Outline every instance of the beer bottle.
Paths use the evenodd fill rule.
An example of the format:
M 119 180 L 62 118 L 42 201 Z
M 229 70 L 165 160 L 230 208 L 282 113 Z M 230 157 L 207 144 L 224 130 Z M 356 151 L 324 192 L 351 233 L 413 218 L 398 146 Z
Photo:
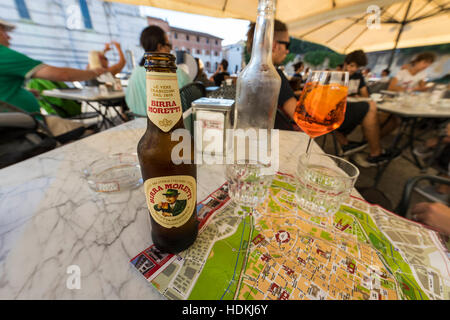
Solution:
M 185 154 L 181 156 L 186 161 L 176 165 L 171 157 L 173 148 L 180 141 L 172 141 L 171 136 L 172 132 L 177 129 L 184 129 L 181 103 L 176 72 L 175 58 L 172 54 L 160 53 L 145 53 L 147 104 L 147 129 L 138 144 L 137 149 L 144 186 L 147 205 L 150 215 L 152 240 L 156 247 L 163 252 L 177 253 L 186 249 L 195 241 L 198 233 L 198 223 L 196 211 L 196 166 L 193 161 L 193 139 L 189 133 L 191 150 L 189 155 Z

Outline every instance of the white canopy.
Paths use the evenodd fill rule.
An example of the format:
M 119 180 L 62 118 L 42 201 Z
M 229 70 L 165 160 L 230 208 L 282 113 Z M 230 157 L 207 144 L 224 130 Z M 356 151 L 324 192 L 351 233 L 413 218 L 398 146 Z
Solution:
M 287 23 L 291 36 L 325 45 L 338 52 L 345 53 L 358 49 L 362 49 L 369 52 L 397 48 L 431 45 L 450 42 L 450 1 L 446 0 L 315 0 L 311 1 L 289 0 L 277 0 L 276 18 Z M 256 17 L 258 0 L 107 0 L 131 4 L 148 6 L 203 15 L 225 18 L 234 18 L 255 21 Z M 367 22 L 377 22 L 376 14 L 378 10 L 379 14 L 379 28 L 375 28 L 373 24 L 368 29 Z M 400 30 L 401 36 L 395 44 Z M 372 7 L 372 11 L 367 10 Z

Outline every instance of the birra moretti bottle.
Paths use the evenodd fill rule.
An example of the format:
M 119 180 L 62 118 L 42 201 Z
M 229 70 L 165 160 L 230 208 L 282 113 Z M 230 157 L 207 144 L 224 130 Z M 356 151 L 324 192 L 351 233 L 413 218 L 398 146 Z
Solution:
M 192 136 L 188 134 L 190 140 L 191 151 L 181 156 L 188 161 L 177 164 L 172 160 L 172 150 L 180 141 L 172 141 L 172 131 L 179 129 L 184 129 L 181 103 L 176 73 L 175 57 L 171 54 L 159 53 L 145 53 L 147 104 L 147 130 L 139 141 L 137 149 L 143 179 L 146 200 L 150 216 L 152 240 L 156 247 L 163 252 L 177 253 L 186 249 L 195 241 L 198 231 L 198 222 L 196 212 L 196 166 L 193 161 L 193 145 Z

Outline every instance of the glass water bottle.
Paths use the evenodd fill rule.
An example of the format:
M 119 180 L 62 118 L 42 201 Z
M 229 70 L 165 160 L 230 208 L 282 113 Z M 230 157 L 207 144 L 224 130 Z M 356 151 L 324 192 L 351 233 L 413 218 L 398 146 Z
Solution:
M 272 49 L 274 29 L 275 0 L 259 0 L 258 8 L 258 12 L 253 40 L 251 58 L 248 64 L 240 74 L 237 80 L 237 85 L 234 124 L 234 129 L 273 129 L 274 125 L 279 92 L 281 84 L 281 80 L 272 62 Z

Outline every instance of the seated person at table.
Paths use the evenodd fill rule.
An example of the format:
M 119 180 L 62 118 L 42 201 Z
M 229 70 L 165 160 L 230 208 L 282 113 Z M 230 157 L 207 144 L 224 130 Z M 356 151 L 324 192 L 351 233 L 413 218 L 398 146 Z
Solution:
M 84 81 L 93 79 L 107 71 L 103 68 L 98 68 L 91 70 L 80 70 L 71 68 L 50 66 L 40 61 L 32 59 L 27 56 L 9 48 L 9 40 L 11 39 L 8 33 L 16 27 L 0 19 L 0 99 L 27 112 L 40 112 L 40 106 L 35 96 L 38 95 L 38 91 L 32 93 L 24 87 L 25 81 L 31 78 L 37 78 L 55 81 Z
M 225 59 L 223 59 L 219 65 L 215 73 L 211 76 L 209 80 L 214 82 L 216 86 L 221 86 L 222 82 L 228 77 L 231 75 L 227 72 L 228 65 L 228 61 Z
M 365 148 L 368 143 L 370 152 L 367 158 L 360 163 L 363 166 L 376 166 L 388 160 L 388 154 L 382 151 L 380 140 L 380 133 L 377 114 L 377 108 L 374 101 L 364 102 L 366 101 L 354 102 L 347 101 L 346 111 L 344 120 L 340 127 L 335 131 L 336 137 L 342 148 L 343 155 L 349 155 L 359 151 Z M 344 66 L 344 70 L 350 73 L 348 93 L 349 97 L 354 96 L 369 97 L 369 95 L 364 78 L 358 70 L 367 64 L 367 57 L 363 50 L 358 50 L 350 53 L 345 57 Z M 358 142 L 349 141 L 346 136 L 352 132 L 359 124 L 361 124 L 366 141 Z
M 293 65 L 295 72 L 294 74 L 289 81 L 291 86 L 294 91 L 295 95 L 298 97 L 300 94 L 302 90 L 302 84 L 303 80 L 301 72 L 303 71 L 304 67 L 303 61 L 299 61 Z
M 418 55 L 410 62 L 402 66 L 401 70 L 391 79 L 387 90 L 400 92 L 409 91 L 428 91 L 425 80 L 426 76 L 426 69 L 434 62 L 436 57 L 434 53 L 429 52 L 425 52 Z M 388 122 L 385 123 L 381 131 L 381 136 L 383 137 L 398 127 L 399 127 L 401 121 L 398 116 L 391 115 Z M 387 118 L 386 113 L 384 118 Z M 380 119 L 380 122 L 384 121 Z
M 371 94 L 375 93 L 379 93 L 383 90 L 387 90 L 390 80 L 389 73 L 390 75 L 390 73 L 389 69 L 384 69 L 381 74 L 381 77 L 379 81 L 374 82 L 370 84 L 369 89 L 369 90 Z M 383 135 L 384 134 L 380 135 L 383 136 Z
M 89 63 L 86 69 L 94 69 L 99 67 L 103 68 L 107 70 L 107 72 L 101 75 L 95 80 L 90 81 L 94 86 L 98 85 L 98 82 L 102 83 L 109 82 L 114 82 L 115 80 L 114 76 L 122 70 L 126 64 L 126 60 L 123 52 L 119 43 L 115 41 L 110 42 L 112 43 L 106 43 L 103 51 L 91 51 L 89 54 Z M 116 64 L 109 66 L 109 62 L 107 56 L 106 58 L 106 53 L 111 50 L 111 44 L 115 46 L 116 49 L 119 56 L 119 60 Z
M 390 82 L 390 71 L 389 69 L 386 69 L 382 70 L 381 74 L 381 78 L 380 78 L 379 82 L 385 83 Z
M 110 43 L 106 43 L 103 51 L 91 51 L 89 54 L 89 63 L 87 69 L 99 67 L 105 68 L 108 71 L 94 79 L 87 82 L 87 86 L 99 86 L 100 84 L 107 83 L 114 85 L 115 81 L 116 81 L 115 76 L 118 73 L 123 69 L 126 63 L 126 60 L 120 45 L 117 41 L 113 41 Z M 109 66 L 109 62 L 106 56 L 106 52 L 111 51 L 111 44 L 115 46 L 116 49 L 119 56 L 119 61 L 115 64 Z M 120 114 L 123 119 L 128 120 L 127 112 L 129 109 L 126 103 L 120 103 Z
M 435 60 L 436 58 L 435 54 L 430 52 L 423 52 L 418 55 L 408 64 L 394 76 L 391 80 L 389 85 L 388 90 L 393 91 L 426 91 L 427 89 L 425 79 L 427 75 L 426 70 Z
M 309 77 L 310 69 L 308 66 L 305 70 L 304 74 L 303 75 L 303 81 L 307 81 L 308 75 Z
M 201 59 L 200 59 L 196 57 L 195 59 L 197 63 L 198 71 L 196 77 L 194 78 L 194 82 L 200 82 L 206 87 L 210 86 L 214 86 L 215 84 L 214 82 L 209 80 L 205 72 L 204 71 L 204 64 Z
M 293 77 L 297 77 L 302 78 L 301 72 L 304 70 L 304 65 L 302 61 L 300 61 L 298 62 L 293 65 L 295 72 L 293 76 Z
M 126 103 L 133 113 L 143 116 L 147 116 L 146 79 L 146 70 L 144 66 L 145 61 L 144 56 L 141 60 L 139 65 L 134 68 L 128 82 L 128 85 L 126 89 Z M 166 53 L 170 53 L 173 46 L 169 43 L 167 35 L 163 29 L 155 25 L 145 27 L 140 36 L 140 43 L 145 52 Z M 187 84 L 191 82 L 188 75 L 180 68 L 177 68 L 176 74 L 177 72 L 178 85 L 180 89 Z
M 371 76 L 372 76 L 371 71 L 371 69 L 369 68 L 365 68 L 361 73 L 363 76 L 366 83 L 368 83 Z
M 411 210 L 411 215 L 413 220 L 420 222 L 427 225 L 448 236 L 450 236 L 450 208 L 442 203 L 436 202 L 432 203 L 426 202 L 415 204 Z
M 275 123 L 275 129 L 290 130 L 300 130 L 293 120 L 297 100 L 288 80 L 280 69 L 277 67 L 277 71 L 281 79 L 281 85 L 278 100 L 278 108 L 280 113 L 277 112 Z M 276 19 L 274 20 L 274 35 L 272 49 L 272 61 L 275 67 L 281 65 L 289 51 L 290 40 L 287 26 L 282 22 Z M 255 27 L 255 23 L 251 23 L 247 35 L 247 52 L 251 53 L 253 38 Z

